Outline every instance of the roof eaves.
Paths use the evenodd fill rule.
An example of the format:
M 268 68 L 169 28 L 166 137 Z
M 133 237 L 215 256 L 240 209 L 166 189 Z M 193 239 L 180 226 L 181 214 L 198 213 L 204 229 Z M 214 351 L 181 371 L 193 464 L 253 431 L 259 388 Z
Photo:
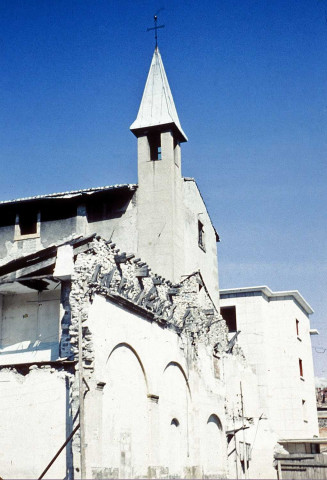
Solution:
M 122 189 L 136 190 L 138 184 L 117 184 L 117 185 L 98 187 L 94 187 L 86 189 L 75 190 L 57 193 L 48 194 L 29 197 L 20 198 L 12 200 L 0 201 L 0 205 L 8 205 L 28 201 L 49 199 L 70 198 L 84 194 L 90 194 L 97 193 L 102 191 L 106 191 Z
M 279 291 L 273 292 L 269 287 L 264 285 L 265 286 L 244 287 L 228 289 L 220 289 L 220 296 L 229 294 L 230 295 L 241 293 L 250 293 L 256 291 L 260 291 L 265 294 L 269 298 L 275 298 L 289 296 L 293 297 L 296 301 L 305 311 L 309 315 L 315 312 L 298 290 Z

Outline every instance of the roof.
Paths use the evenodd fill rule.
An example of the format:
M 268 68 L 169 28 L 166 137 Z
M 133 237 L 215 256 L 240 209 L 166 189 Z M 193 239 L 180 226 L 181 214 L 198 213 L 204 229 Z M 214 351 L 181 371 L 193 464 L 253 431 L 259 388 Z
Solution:
M 88 251 L 91 243 L 96 236 L 96 233 L 85 236 L 71 236 L 71 238 L 64 241 L 60 241 L 45 248 L 42 248 L 33 253 L 19 257 L 0 266 L 0 294 L 9 293 L 24 293 L 24 291 L 31 289 L 46 289 L 42 287 L 56 287 L 56 281 L 53 286 L 53 271 L 56 261 L 58 248 L 69 244 L 73 249 L 74 255 Z
M 154 52 L 141 102 L 136 120 L 133 123 L 129 128 L 135 135 L 141 129 L 166 125 L 173 125 L 177 130 L 180 137 L 180 141 L 185 142 L 187 138 L 181 126 L 168 81 L 158 47 L 157 46 Z
M 90 188 L 63 192 L 59 193 L 55 193 L 22 198 L 12 200 L 0 201 L 0 205 L 14 204 L 14 203 L 27 201 L 48 199 L 71 198 L 77 196 L 85 194 L 89 195 L 92 194 L 105 191 L 123 189 L 135 190 L 137 188 L 137 184 L 118 184 L 116 185 Z
M 256 286 L 252 287 L 247 287 L 227 289 L 220 289 L 220 298 L 226 298 L 227 294 L 230 297 L 234 296 L 238 296 L 239 294 L 243 294 L 257 292 L 261 292 L 269 298 L 275 298 L 277 299 L 283 297 L 292 297 L 308 315 L 312 314 L 314 312 L 311 307 L 297 290 L 281 291 L 274 292 L 267 286 Z

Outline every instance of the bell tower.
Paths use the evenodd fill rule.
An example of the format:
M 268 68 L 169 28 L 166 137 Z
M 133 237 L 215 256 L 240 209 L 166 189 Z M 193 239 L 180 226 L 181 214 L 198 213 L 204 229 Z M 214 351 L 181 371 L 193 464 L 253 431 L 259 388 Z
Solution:
M 137 203 L 138 254 L 148 263 L 153 272 L 175 282 L 179 281 L 181 276 L 184 272 L 184 216 L 183 179 L 181 173 L 181 153 L 180 144 L 188 140 L 180 123 L 159 50 L 156 46 L 153 56 L 144 91 L 137 117 L 130 128 L 137 138 L 138 144 L 138 180 Z

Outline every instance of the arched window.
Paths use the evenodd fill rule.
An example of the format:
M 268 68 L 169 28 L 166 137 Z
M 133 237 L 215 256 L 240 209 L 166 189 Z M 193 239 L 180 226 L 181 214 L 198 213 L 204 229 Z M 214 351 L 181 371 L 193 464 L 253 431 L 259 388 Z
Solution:
M 170 423 L 170 432 L 168 441 L 169 445 L 169 473 L 174 476 L 181 474 L 181 466 L 183 461 L 182 456 L 183 447 L 182 446 L 182 431 L 180 427 L 180 423 L 178 419 L 174 417 Z
M 207 424 L 215 424 L 218 428 L 218 429 L 222 431 L 222 426 L 220 420 L 217 415 L 213 414 L 208 418 Z
M 106 384 L 103 391 L 102 432 L 103 460 L 119 473 L 116 475 L 120 478 L 144 478 L 148 462 L 147 446 L 149 441 L 147 428 L 140 428 L 140 425 L 147 425 L 148 419 L 147 378 L 143 364 L 138 354 L 130 344 L 121 343 L 116 345 L 109 355 L 104 379 Z
M 220 420 L 216 414 L 211 414 L 207 420 L 207 424 L 205 430 L 205 437 L 203 440 L 203 466 L 205 475 L 216 475 L 221 473 L 224 469 L 224 458 L 226 450 L 226 446 L 224 443 L 224 439 L 222 425 Z
M 173 418 L 171 422 L 171 425 L 177 427 L 179 426 L 179 421 L 175 418 Z

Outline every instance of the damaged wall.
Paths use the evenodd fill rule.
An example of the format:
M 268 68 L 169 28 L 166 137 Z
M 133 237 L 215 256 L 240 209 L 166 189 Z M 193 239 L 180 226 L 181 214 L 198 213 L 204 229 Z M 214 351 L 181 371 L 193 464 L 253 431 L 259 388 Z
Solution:
M 211 297 L 217 308 L 219 305 L 218 265 L 217 254 L 217 244 L 216 233 L 214 229 L 205 204 L 195 181 L 192 179 L 185 178 L 183 184 L 183 190 L 185 210 L 184 217 L 184 244 L 185 272 L 186 274 L 196 270 L 200 270 L 202 274 Z M 198 229 L 198 224 L 199 220 L 203 225 L 204 243 L 204 249 L 199 248 Z
M 119 252 L 112 243 L 107 245 L 102 239 L 96 239 L 89 253 L 79 255 L 76 262 L 71 295 L 72 321 L 70 329 L 73 351 L 77 355 L 77 328 L 79 316 L 83 322 L 84 340 L 84 373 L 89 389 L 86 394 L 86 452 L 87 476 L 91 478 L 181 477 L 198 478 L 234 478 L 233 452 L 228 463 L 226 431 L 231 428 L 234 409 L 230 407 L 242 377 L 249 386 L 245 393 L 247 416 L 251 415 L 258 419 L 256 379 L 236 346 L 233 355 L 227 354 L 227 328 L 211 302 L 199 273 L 192 275 L 176 286 L 149 274 L 146 264 L 130 255 Z M 269 451 L 267 466 L 262 476 L 272 471 L 272 450 Z M 250 424 L 251 432 L 248 438 L 253 440 L 258 425 L 254 422 Z M 75 458 L 78 463 L 78 442 L 75 438 Z M 241 424 L 239 408 L 236 421 Z
M 16 478 L 33 479 L 38 478 L 71 431 L 70 396 L 70 390 L 69 385 L 72 375 L 64 371 L 46 366 L 40 368 L 34 365 L 22 374 L 11 368 L 0 368 L 1 401 L 0 399 L 1 419 L 0 452 L 0 470 L 2 478 Z M 72 469 L 72 457 L 69 445 L 62 453 L 45 478 L 67 478 Z
M 59 355 L 67 359 L 58 359 L 41 369 L 36 366 L 27 375 L 28 365 L 21 366 L 28 395 L 32 386 L 43 391 L 30 405 L 29 418 L 38 418 L 42 401 L 48 402 L 46 382 L 55 390 L 58 383 L 58 396 L 52 398 L 59 436 L 51 422 L 52 418 L 46 420 L 41 435 L 47 440 L 48 423 L 56 449 L 49 452 L 49 461 L 72 430 L 72 418 L 79 419 L 78 327 L 82 324 L 83 368 L 85 404 L 86 464 L 87 478 L 233 478 L 244 475 L 260 478 L 274 478 L 273 451 L 277 436 L 260 403 L 255 372 L 249 366 L 239 346 L 228 340 L 228 329 L 224 320 L 215 308 L 201 273 L 195 272 L 176 285 L 152 273 L 147 264 L 132 254 L 121 252 L 113 242 L 107 242 L 99 236 L 92 236 L 57 247 L 55 260 L 51 257 L 53 272 L 52 282 L 46 277 L 53 290 L 48 292 L 16 295 L 18 302 L 10 301 L 11 293 L 2 303 L 2 315 L 6 320 L 7 311 L 12 313 L 11 326 L 23 336 L 20 341 L 31 337 L 30 331 L 16 329 L 14 321 L 21 322 L 27 305 L 32 309 L 55 296 L 61 324 L 52 313 L 45 317 L 59 337 Z M 66 469 L 67 479 L 80 478 L 80 434 L 79 430 L 48 474 L 51 479 L 61 467 Z M 0 471 L 6 476 L 17 475 L 30 479 L 29 462 L 14 469 L 5 459 Z M 7 393 L 16 396 L 17 373 L 11 370 Z M 13 422 L 13 435 L 23 436 L 25 431 L 19 416 Z M 3 290 L 22 283 L 14 274 L 15 282 L 1 285 Z M 75 366 L 73 376 L 63 370 L 65 364 Z M 31 313 L 33 332 L 38 324 Z M 26 263 L 37 262 L 38 254 Z M 55 287 L 61 278 L 61 292 Z M 24 271 L 21 259 L 17 264 Z M 36 444 L 33 454 L 41 447 Z M 244 462 L 245 451 L 248 462 Z
M 60 288 L 53 291 L 49 291 L 29 293 L 0 295 L 2 306 L 2 313 L 0 309 L 0 365 L 9 365 L 13 364 L 54 360 L 58 358 L 59 332 L 59 310 Z
M 127 185 L 119 188 L 96 192 L 90 191 L 88 195 L 80 193 L 62 195 L 54 198 L 50 197 L 41 199 L 36 198 L 31 200 L 14 202 L 8 204 L 4 203 L 0 205 L 1 216 L 0 225 L 0 265 L 21 256 L 30 254 L 40 249 L 69 238 L 73 235 L 84 235 L 97 232 L 106 238 L 119 242 L 123 247 L 136 249 L 136 240 L 132 233 L 136 231 L 133 227 L 136 221 L 135 202 L 131 202 L 136 189 Z M 29 235 L 18 235 L 20 222 L 33 210 L 39 215 L 39 227 L 34 229 L 40 233 Z

